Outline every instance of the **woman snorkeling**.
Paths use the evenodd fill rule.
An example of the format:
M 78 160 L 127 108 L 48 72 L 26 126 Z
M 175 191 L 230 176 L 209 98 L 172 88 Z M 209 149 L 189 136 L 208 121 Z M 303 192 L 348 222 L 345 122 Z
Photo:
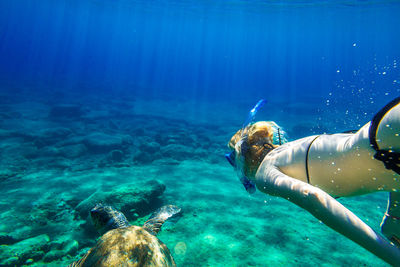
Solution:
M 355 133 L 324 134 L 312 136 L 285 143 L 279 128 L 275 123 L 263 121 L 252 123 L 256 112 L 266 102 L 262 100 L 250 111 L 249 117 L 241 128 L 231 139 L 228 145 L 232 152 L 225 157 L 237 171 L 240 179 L 248 192 L 253 193 L 256 187 L 263 193 L 282 197 L 305 209 L 328 226 L 352 240 L 392 265 L 400 265 L 400 204 L 400 174 L 400 98 L 397 98 L 384 107 L 374 118 Z M 335 198 L 371 193 L 378 191 L 389 191 L 389 203 L 381 225 L 382 233 L 391 241 L 387 240 L 373 230 L 353 213 L 338 202 Z

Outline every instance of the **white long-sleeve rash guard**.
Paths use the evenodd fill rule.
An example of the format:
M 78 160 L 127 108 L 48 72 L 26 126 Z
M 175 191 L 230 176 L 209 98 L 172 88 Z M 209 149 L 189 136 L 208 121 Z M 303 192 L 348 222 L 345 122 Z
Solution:
M 400 189 L 400 178 L 398 174 L 385 168 L 383 163 L 373 158 L 376 151 L 371 147 L 369 140 L 369 132 L 370 122 L 354 134 L 341 134 L 312 136 L 284 144 L 268 153 L 257 170 L 255 181 L 258 189 L 263 192 L 285 198 L 308 211 L 327 225 L 365 248 L 392 265 L 400 265 L 400 250 L 375 232 L 355 215 L 332 197 L 350 196 L 364 194 L 381 190 L 385 191 L 394 192 Z M 400 151 L 400 108 L 398 104 L 385 115 L 377 129 L 377 142 L 381 148 Z

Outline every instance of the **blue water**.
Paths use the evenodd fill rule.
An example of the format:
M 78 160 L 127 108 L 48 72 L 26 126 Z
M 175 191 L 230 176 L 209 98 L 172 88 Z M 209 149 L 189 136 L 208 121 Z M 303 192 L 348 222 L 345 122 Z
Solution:
M 165 203 L 176 202 L 193 217 L 186 217 L 187 223 L 176 226 L 178 230 L 160 235 L 170 248 L 179 266 L 266 266 L 265 263 L 286 265 L 323 264 L 384 266 L 379 259 L 334 232 L 325 233 L 314 218 L 293 206 L 289 216 L 306 218 L 292 225 L 291 230 L 313 228 L 316 237 L 302 236 L 301 240 L 311 240 L 306 248 L 313 251 L 299 261 L 298 236 L 279 227 L 288 223 L 285 219 L 264 214 L 279 214 L 290 204 L 262 195 L 250 200 L 223 157 L 229 137 L 241 127 L 249 109 L 262 97 L 268 102 L 257 115 L 259 119 L 277 121 L 287 132 L 290 140 L 312 134 L 357 129 L 369 121 L 382 106 L 400 94 L 400 1 L 301 1 L 187 0 L 179 1 L 157 0 L 20 0 L 4 1 L 0 3 L 0 167 L 0 192 L 8 196 L 0 201 L 0 241 L 10 246 L 33 237 L 50 242 L 39 256 L 27 253 L 18 260 L 9 257 L 6 265 L 21 264 L 32 258 L 34 264 L 66 265 L 82 256 L 93 244 L 96 236 L 84 222 L 87 218 L 63 215 L 55 219 L 50 214 L 59 213 L 61 208 L 73 214 L 78 204 L 96 190 L 107 190 L 123 183 L 146 179 L 160 179 L 167 187 Z M 385 207 L 384 195 L 359 201 L 347 202 L 365 218 L 369 215 L 367 207 L 374 206 L 373 228 L 379 232 L 379 222 Z M 94 149 L 88 138 L 94 133 L 112 144 L 116 138 L 124 144 L 103 145 Z M 327 246 L 335 246 L 336 241 L 344 245 L 330 260 L 321 257 Z M 77 113 L 66 115 L 57 113 L 57 105 L 73 105 Z M 66 250 L 70 245 L 57 245 L 62 239 L 79 243 L 74 250 Z M 146 214 L 127 218 L 139 224 Z M 354 259 L 345 257 L 345 249 L 354 251 Z M 63 252 L 48 257 L 49 249 Z M 260 233 L 260 229 L 270 229 L 270 233 Z M 224 228 L 228 220 L 233 224 Z
M 331 91 L 337 91 L 334 85 L 339 79 L 350 80 L 353 70 L 360 71 L 363 76 L 370 76 L 374 65 L 389 66 L 399 57 L 400 38 L 398 32 L 400 3 L 395 1 L 186 1 L 25 1 L 16 0 L 0 2 L 0 79 L 23 83 L 38 83 L 64 87 L 68 90 L 76 90 L 82 83 L 100 90 L 126 91 L 154 96 L 161 95 L 172 98 L 177 95 L 190 98 L 234 100 L 244 98 L 256 99 L 264 96 L 293 101 L 311 96 L 324 97 Z M 388 71 L 390 78 L 367 77 L 378 82 L 374 90 L 394 91 L 393 78 Z M 349 91 L 345 89 L 340 92 L 349 96 Z

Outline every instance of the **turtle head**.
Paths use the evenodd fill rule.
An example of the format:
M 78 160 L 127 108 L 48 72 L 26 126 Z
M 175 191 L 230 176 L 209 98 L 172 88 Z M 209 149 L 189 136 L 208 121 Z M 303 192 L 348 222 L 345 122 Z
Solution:
M 90 214 L 93 223 L 96 229 L 101 235 L 105 233 L 110 230 L 118 228 L 125 227 L 129 226 L 129 223 L 126 218 L 122 213 L 110 206 L 99 203 L 95 207 L 91 209 Z

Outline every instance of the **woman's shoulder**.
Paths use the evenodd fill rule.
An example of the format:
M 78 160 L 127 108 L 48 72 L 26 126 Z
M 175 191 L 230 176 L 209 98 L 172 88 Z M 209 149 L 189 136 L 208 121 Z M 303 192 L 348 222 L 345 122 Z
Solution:
M 308 148 L 308 147 L 312 142 L 312 141 L 316 139 L 319 135 L 312 135 L 314 136 L 310 136 L 302 138 L 292 141 L 286 143 L 276 148 L 270 152 L 267 156 L 269 156 L 273 157 L 283 153 L 283 154 L 288 153 L 293 153 L 293 151 L 298 151 L 296 150 L 302 151 Z
M 262 168 L 266 168 L 270 165 L 278 167 L 286 166 L 299 163 L 303 163 L 308 149 L 310 145 L 315 139 L 318 135 L 306 137 L 294 141 L 288 142 L 274 149 L 267 154 L 264 159 L 261 165 Z

